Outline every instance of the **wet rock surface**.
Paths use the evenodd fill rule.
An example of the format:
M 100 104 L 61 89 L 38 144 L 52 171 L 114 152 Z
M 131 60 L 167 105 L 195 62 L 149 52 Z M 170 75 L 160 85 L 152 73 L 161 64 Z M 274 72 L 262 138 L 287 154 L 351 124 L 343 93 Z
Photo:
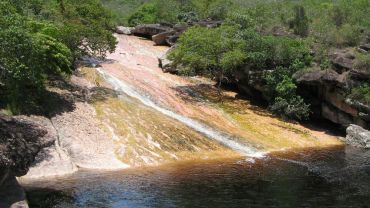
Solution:
M 49 136 L 54 138 L 55 142 L 49 147 L 44 149 L 37 155 L 36 159 L 27 175 L 21 178 L 21 180 L 29 180 L 41 177 L 54 177 L 73 173 L 77 171 L 81 168 L 90 169 L 119 169 L 128 167 L 118 160 L 115 155 L 115 146 L 112 137 L 104 128 L 104 126 L 100 120 L 96 118 L 96 114 L 93 104 L 98 101 L 103 100 L 110 96 L 114 96 L 113 92 L 105 87 L 100 85 L 95 74 L 90 72 L 96 69 L 88 68 L 83 68 L 84 72 L 78 71 L 71 77 L 71 81 L 67 82 L 56 80 L 50 85 L 49 90 L 64 98 L 72 107 L 52 114 L 51 118 L 43 122 L 44 129 L 47 130 Z
M 354 125 L 350 125 L 347 129 L 347 135 L 345 139 L 345 142 L 350 145 L 357 147 L 360 147 L 370 149 L 370 131 L 368 131 L 359 126 Z

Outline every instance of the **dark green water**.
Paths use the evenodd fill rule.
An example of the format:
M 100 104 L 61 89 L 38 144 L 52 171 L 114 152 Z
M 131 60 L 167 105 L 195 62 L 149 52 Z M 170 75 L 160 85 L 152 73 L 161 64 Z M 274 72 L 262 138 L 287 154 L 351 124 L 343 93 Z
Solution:
M 81 172 L 67 178 L 44 182 L 34 182 L 26 185 L 31 207 L 56 207 L 60 208 L 81 207 L 104 208 L 108 207 L 117 208 L 161 207 L 165 208 L 178 207 L 186 207 L 190 208 L 205 207 L 215 208 L 220 207 L 230 208 L 249 207 L 358 207 L 370 207 L 370 151 L 349 148 L 343 149 L 322 150 L 280 154 L 275 154 L 262 159 L 250 160 L 242 158 L 218 161 L 208 161 L 169 165 L 164 167 L 137 169 L 106 173 Z

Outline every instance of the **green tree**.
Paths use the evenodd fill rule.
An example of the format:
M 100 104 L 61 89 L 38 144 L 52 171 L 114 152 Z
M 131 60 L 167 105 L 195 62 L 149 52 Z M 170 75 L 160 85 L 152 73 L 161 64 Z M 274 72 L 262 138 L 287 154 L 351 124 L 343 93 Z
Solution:
M 158 19 L 158 10 L 157 6 L 153 3 L 145 3 L 147 4 L 143 4 L 140 8 L 138 8 L 136 12 L 135 12 L 129 17 L 128 22 L 130 26 L 136 26 L 140 24 L 156 23 Z
M 303 6 L 297 6 L 295 7 L 294 8 L 295 14 L 294 18 L 291 22 L 291 28 L 293 28 L 295 34 L 300 36 L 303 37 L 307 37 L 309 33 L 309 21 L 304 8 Z
M 110 30 L 111 29 L 109 12 L 107 15 L 100 2 L 96 0 L 84 0 L 80 1 L 64 0 L 61 1 L 57 0 L 48 1 L 44 0 L 31 0 L 17 1 L 5 0 L 0 2 L 0 105 L 5 105 L 14 113 L 21 112 L 23 106 L 27 106 L 31 108 L 42 98 L 45 82 L 50 75 L 70 74 L 72 71 L 73 61 L 84 55 L 89 55 L 104 56 L 108 51 L 112 52 L 115 49 L 116 41 Z
M 175 63 L 184 66 L 186 70 L 191 70 L 186 72 L 188 74 L 199 74 L 216 79 L 219 83 L 219 90 L 221 82 L 227 80 L 228 75 L 232 74 L 232 71 L 238 68 L 243 64 L 246 57 L 243 52 L 244 42 L 236 36 L 238 32 L 237 28 L 229 26 L 223 26 L 218 28 L 213 29 L 201 27 L 195 27 L 191 28 L 181 36 L 175 49 L 171 52 L 170 57 Z

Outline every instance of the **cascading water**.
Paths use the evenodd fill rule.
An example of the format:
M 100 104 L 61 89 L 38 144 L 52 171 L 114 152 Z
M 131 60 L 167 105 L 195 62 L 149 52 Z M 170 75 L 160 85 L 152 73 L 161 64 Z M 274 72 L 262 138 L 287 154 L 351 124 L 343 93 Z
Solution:
M 250 145 L 244 144 L 239 143 L 233 140 L 231 136 L 227 135 L 193 119 L 186 117 L 164 108 L 158 105 L 148 97 L 142 95 L 132 87 L 113 76 L 105 72 L 101 68 L 97 68 L 97 70 L 107 82 L 113 86 L 116 90 L 124 93 L 131 97 L 137 99 L 145 105 L 152 108 L 161 113 L 182 123 L 198 132 L 203 134 L 208 137 L 215 140 L 223 145 L 236 151 L 246 156 L 251 157 L 264 157 L 264 152 L 260 151 L 254 147 Z

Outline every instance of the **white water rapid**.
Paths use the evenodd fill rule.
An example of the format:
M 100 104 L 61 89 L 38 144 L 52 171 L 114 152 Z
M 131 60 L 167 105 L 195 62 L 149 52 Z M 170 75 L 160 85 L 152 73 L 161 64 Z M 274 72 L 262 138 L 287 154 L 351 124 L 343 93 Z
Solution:
M 159 112 L 180 122 L 200 133 L 201 133 L 210 138 L 217 141 L 223 145 L 236 151 L 245 156 L 252 157 L 264 157 L 264 152 L 258 150 L 250 145 L 242 144 L 238 142 L 233 140 L 231 136 L 229 136 L 193 119 L 184 116 L 159 106 L 147 96 L 144 96 L 132 87 L 101 69 L 102 68 L 97 68 L 97 70 L 109 84 L 111 84 L 117 91 L 125 93 L 125 94 L 138 100 L 145 105 L 154 109 Z

